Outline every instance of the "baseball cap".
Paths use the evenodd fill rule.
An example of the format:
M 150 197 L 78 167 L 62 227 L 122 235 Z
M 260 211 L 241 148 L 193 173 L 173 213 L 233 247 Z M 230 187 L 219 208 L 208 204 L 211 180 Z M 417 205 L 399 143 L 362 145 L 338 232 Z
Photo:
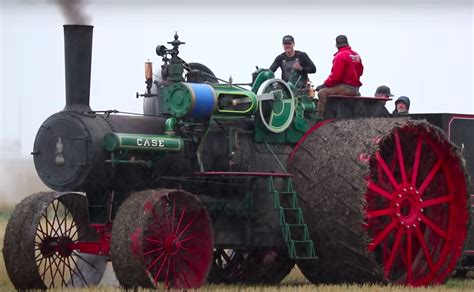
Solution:
M 287 43 L 289 42 L 294 43 L 294 39 L 293 36 L 289 35 L 285 35 L 283 38 L 282 43 Z
M 336 46 L 339 48 L 344 46 L 348 46 L 348 40 L 346 36 L 344 35 L 338 35 L 336 38 Z
M 384 85 L 380 85 L 382 86 L 377 87 L 375 94 L 375 95 L 380 94 L 381 94 L 389 96 L 393 96 L 393 94 L 391 94 L 391 91 L 389 87 Z

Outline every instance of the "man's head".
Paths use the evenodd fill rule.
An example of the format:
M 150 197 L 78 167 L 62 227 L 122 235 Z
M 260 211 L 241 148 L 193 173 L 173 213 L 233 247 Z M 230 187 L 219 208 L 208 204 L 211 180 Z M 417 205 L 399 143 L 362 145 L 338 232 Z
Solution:
M 410 106 L 410 100 L 408 97 L 404 96 L 400 96 L 395 102 L 396 110 L 398 113 L 408 113 Z
M 379 97 L 388 98 L 393 96 L 393 94 L 391 94 L 391 91 L 389 87 L 384 85 L 382 85 L 377 88 L 375 93 L 374 95 L 375 97 Z
M 349 45 L 347 37 L 344 35 L 338 35 L 336 38 L 336 46 L 338 49 Z
M 283 47 L 286 54 L 291 55 L 294 53 L 294 40 L 293 36 L 289 35 L 285 35 L 282 40 Z

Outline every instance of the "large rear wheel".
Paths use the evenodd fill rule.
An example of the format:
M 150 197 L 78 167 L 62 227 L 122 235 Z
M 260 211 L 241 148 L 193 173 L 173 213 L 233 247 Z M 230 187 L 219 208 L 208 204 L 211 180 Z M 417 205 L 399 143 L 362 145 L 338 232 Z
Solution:
M 468 228 L 469 216 L 466 175 L 462 159 L 456 149 L 445 137 L 441 131 L 425 122 L 402 119 L 365 119 L 343 121 L 327 124 L 308 136 L 296 151 L 292 163 L 297 192 L 306 204 L 302 204 L 312 237 L 315 242 L 319 261 L 302 262 L 298 263 L 303 273 L 312 282 L 388 282 L 417 286 L 443 282 L 451 275 L 461 255 Z

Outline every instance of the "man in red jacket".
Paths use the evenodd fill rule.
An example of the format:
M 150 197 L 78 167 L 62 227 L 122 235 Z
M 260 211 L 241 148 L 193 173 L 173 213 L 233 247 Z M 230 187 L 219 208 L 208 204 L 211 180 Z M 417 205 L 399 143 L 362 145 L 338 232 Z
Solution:
M 332 69 L 330 74 L 323 84 L 317 87 L 319 101 L 316 111 L 319 117 L 323 118 L 328 95 L 341 95 L 360 96 L 359 88 L 362 84 L 359 79 L 363 73 L 363 66 L 361 58 L 359 54 L 352 50 L 345 35 L 340 35 L 336 37 L 336 47 L 338 48 L 338 52 L 334 56 Z

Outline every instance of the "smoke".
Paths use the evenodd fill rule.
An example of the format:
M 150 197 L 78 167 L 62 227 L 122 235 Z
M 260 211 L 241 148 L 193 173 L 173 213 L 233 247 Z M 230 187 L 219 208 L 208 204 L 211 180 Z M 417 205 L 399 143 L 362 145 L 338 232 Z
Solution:
M 83 25 L 90 24 L 90 18 L 85 14 L 83 10 L 84 8 L 84 4 L 82 0 L 54 0 L 60 7 L 62 12 L 66 19 L 67 24 L 78 24 Z

